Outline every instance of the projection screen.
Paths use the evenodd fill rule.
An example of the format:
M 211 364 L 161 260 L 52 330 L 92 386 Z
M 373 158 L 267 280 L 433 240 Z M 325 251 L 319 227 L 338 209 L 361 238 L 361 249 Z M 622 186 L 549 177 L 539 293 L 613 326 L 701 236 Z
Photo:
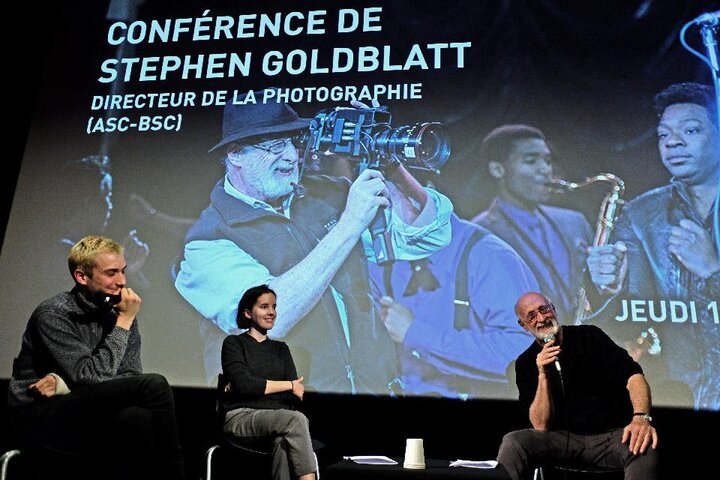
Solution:
M 279 318 L 294 318 L 274 335 L 288 343 L 310 389 L 333 393 L 441 396 L 455 398 L 514 398 L 512 360 L 533 341 L 518 325 L 513 308 L 517 296 L 525 290 L 551 289 L 563 325 L 580 321 L 598 325 L 641 362 L 652 388 L 655 405 L 720 410 L 718 273 L 670 294 L 630 286 L 643 283 L 640 260 L 631 258 L 625 288 L 614 294 L 599 291 L 586 270 L 585 247 L 615 242 L 618 225 L 634 199 L 677 181 L 661 161 L 653 96 L 673 83 L 695 82 L 713 87 L 709 67 L 680 43 L 681 28 L 702 14 L 718 10 L 718 2 L 602 2 L 424 1 L 227 1 L 189 2 L 121 0 L 106 2 L 82 2 L 54 14 L 44 72 L 0 256 L 0 301 L 4 323 L 0 375 L 9 377 L 27 320 L 38 303 L 73 286 L 66 264 L 68 248 L 85 235 L 108 235 L 125 245 L 129 285 L 143 298 L 140 316 L 144 370 L 164 373 L 175 386 L 213 386 L 220 364 L 220 345 L 225 335 L 239 333 L 233 321 L 241 291 L 255 283 L 277 285 Z M 230 111 L 251 123 L 256 116 L 237 112 L 279 108 L 287 102 L 306 123 L 276 157 L 303 171 L 293 184 L 292 200 L 269 214 L 274 226 L 305 220 L 302 246 L 238 213 L 223 218 L 223 226 L 197 222 L 215 188 L 225 193 L 226 156 L 233 127 Z M 424 189 L 417 219 L 423 226 L 397 225 L 400 207 L 386 209 L 381 239 L 404 228 L 409 238 L 391 241 L 390 261 L 378 266 L 379 253 L 363 231 L 351 250 L 327 241 L 345 214 L 349 185 L 366 169 L 382 171 L 386 179 L 409 172 Z M 526 125 L 541 130 L 548 155 L 520 160 L 534 172 L 514 171 L 499 158 L 489 168 L 481 154 L 484 137 L 502 125 Z M 659 279 L 681 278 L 688 267 L 670 252 L 652 267 Z M 302 202 L 314 197 L 332 200 L 334 212 L 318 211 L 318 226 L 299 213 Z M 287 168 L 261 156 L 267 171 L 243 164 L 237 170 L 273 180 Z M 686 213 L 685 218 L 698 218 L 717 259 L 712 212 Z M 687 43 L 702 54 L 701 25 L 691 24 L 684 32 Z M 529 203 L 512 205 L 497 200 L 501 189 Z M 184 250 L 193 241 L 215 242 L 213 249 Z M 621 219 L 604 225 L 600 215 L 615 208 Z M 287 253 L 294 248 L 327 260 L 318 262 Z M 242 187 L 249 210 L 279 207 L 257 204 Z M 539 218 L 543 234 L 525 228 Z M 667 242 L 668 232 L 656 231 L 657 242 Z M 716 156 L 709 177 L 718 181 Z

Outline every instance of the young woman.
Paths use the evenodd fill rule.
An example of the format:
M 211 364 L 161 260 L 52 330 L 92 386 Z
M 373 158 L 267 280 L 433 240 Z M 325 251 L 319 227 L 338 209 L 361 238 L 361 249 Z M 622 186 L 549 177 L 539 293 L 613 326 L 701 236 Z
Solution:
M 276 293 L 265 284 L 247 289 L 239 302 L 237 318 L 238 327 L 249 329 L 242 334 L 229 336 L 223 341 L 221 361 L 226 394 L 222 402 L 225 414 L 224 431 L 249 441 L 268 440 L 272 445 L 272 479 L 277 480 L 295 478 L 299 480 L 316 480 L 317 462 L 312 447 L 307 416 L 295 409 L 296 402 L 302 400 L 304 392 L 303 377 L 298 377 L 293 359 L 286 343 L 268 338 L 267 333 L 273 327 L 276 317 Z

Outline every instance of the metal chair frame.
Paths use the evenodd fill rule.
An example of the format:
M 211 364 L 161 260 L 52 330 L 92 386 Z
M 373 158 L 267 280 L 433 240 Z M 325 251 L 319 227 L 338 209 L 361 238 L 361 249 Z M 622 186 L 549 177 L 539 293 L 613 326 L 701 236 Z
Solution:
M 240 440 L 234 436 L 223 432 L 224 413 L 222 410 L 222 397 L 224 393 L 225 382 L 222 373 L 218 375 L 216 395 L 216 426 L 215 430 L 218 437 L 218 441 L 206 451 L 206 471 L 205 480 L 212 480 L 213 476 L 213 460 L 220 449 L 223 447 L 236 451 L 250 457 L 260 458 L 264 457 L 269 458 L 271 451 L 271 443 L 250 445 Z
M 269 458 L 270 454 L 269 448 L 266 450 L 250 448 L 250 447 L 233 442 L 229 436 L 223 438 L 217 443 L 209 448 L 206 453 L 206 473 L 205 480 L 213 480 L 213 462 L 219 450 L 224 447 L 243 454 L 250 457 L 260 458 L 265 457 Z
M 4 453 L 0 457 L 0 480 L 7 480 L 7 474 L 10 462 L 11 459 L 21 454 L 20 450 L 14 449 L 16 450 L 10 450 Z
M 264 441 L 260 443 L 249 443 L 245 440 L 241 440 L 233 435 L 224 433 L 222 428 L 224 420 L 224 413 L 222 410 L 222 396 L 224 392 L 225 383 L 222 373 L 218 375 L 216 406 L 216 430 L 218 437 L 218 441 L 206 451 L 206 471 L 205 480 L 212 480 L 213 476 L 213 460 L 216 456 L 219 450 L 224 447 L 244 455 L 249 458 L 266 460 L 270 458 L 273 441 Z M 316 474 L 316 480 L 320 480 L 320 473 L 317 455 L 315 455 L 315 459 L 317 467 Z M 317 442 L 313 441 L 314 448 Z M 321 445 L 319 441 L 317 445 Z

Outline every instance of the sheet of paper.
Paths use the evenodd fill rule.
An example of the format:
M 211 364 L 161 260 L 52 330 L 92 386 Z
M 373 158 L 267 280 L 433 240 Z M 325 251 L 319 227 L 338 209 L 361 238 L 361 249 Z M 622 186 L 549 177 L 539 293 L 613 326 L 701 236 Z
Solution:
M 479 461 L 469 460 L 461 460 L 459 459 L 450 463 L 450 467 L 462 467 L 473 468 L 490 469 L 495 468 L 498 464 L 498 462 L 494 460 Z
M 398 462 L 388 457 L 384 456 L 344 456 L 343 459 L 353 461 L 358 464 L 381 465 L 396 465 Z

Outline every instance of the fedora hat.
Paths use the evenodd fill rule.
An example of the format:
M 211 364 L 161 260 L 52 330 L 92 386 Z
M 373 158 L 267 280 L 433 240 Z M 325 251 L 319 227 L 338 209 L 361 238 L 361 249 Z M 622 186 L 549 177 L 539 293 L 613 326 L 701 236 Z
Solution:
M 240 96 L 237 102 L 229 102 L 224 106 L 222 140 L 208 151 L 212 152 L 225 145 L 245 138 L 263 135 L 286 132 L 303 129 L 309 126 L 311 119 L 300 118 L 295 110 L 285 103 L 273 101 L 264 102 L 265 96 L 264 91 L 254 91 L 257 102 L 250 102 L 242 104 L 247 94 Z

